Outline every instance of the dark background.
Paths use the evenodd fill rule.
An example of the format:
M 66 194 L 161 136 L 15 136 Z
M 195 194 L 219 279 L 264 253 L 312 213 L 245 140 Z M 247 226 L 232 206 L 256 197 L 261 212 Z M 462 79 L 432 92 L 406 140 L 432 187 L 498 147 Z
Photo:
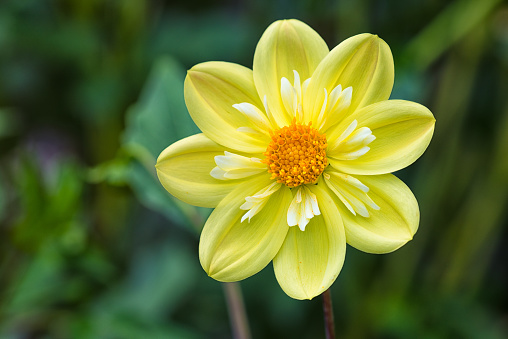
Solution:
M 413 100 L 429 107 L 437 119 L 435 134 L 427 152 L 413 165 L 397 173 L 412 189 L 422 209 L 420 228 L 412 242 L 388 255 L 369 255 L 348 247 L 344 268 L 332 287 L 337 331 L 342 338 L 508 338 L 508 155 L 508 4 L 497 0 L 413 1 L 341 0 L 216 1 L 66 0 L 1 0 L 0 9 L 0 338 L 229 338 L 231 334 L 222 284 L 206 276 L 198 261 L 198 236 L 209 210 L 195 208 L 174 200 L 158 183 L 153 166 L 159 153 L 172 142 L 198 131 L 188 116 L 183 99 L 185 70 L 200 62 L 214 60 L 236 62 L 251 68 L 255 45 L 266 27 L 279 18 L 298 18 L 313 27 L 332 48 L 350 35 L 367 32 L 379 35 L 391 46 L 395 62 L 395 85 L 391 98 Z M 287 297 L 277 284 L 270 264 L 265 270 L 241 283 L 253 338 L 324 338 L 321 300 L 297 301 Z

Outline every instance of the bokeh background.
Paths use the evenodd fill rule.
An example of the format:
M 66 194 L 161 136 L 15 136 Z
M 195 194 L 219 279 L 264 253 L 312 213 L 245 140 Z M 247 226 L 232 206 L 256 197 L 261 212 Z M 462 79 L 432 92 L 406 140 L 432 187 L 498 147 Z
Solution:
M 0 338 L 228 338 L 232 337 L 222 284 L 206 276 L 198 261 L 198 235 L 209 211 L 182 204 L 165 192 L 155 177 L 154 164 L 159 152 L 178 139 L 199 132 L 188 115 L 183 98 L 185 70 L 200 62 L 219 59 L 251 67 L 255 45 L 266 27 L 276 19 L 300 18 L 321 34 L 331 49 L 348 36 L 365 32 L 377 34 L 391 46 L 395 62 L 395 83 L 392 98 L 414 100 L 429 107 L 437 119 L 435 135 L 427 151 L 415 164 L 397 173 L 413 190 L 421 207 L 421 224 L 415 239 L 398 251 L 385 255 L 369 255 L 348 247 L 345 265 L 332 290 L 338 336 L 345 338 L 508 338 L 508 3 L 495 0 L 378 1 L 374 0 L 229 0 L 217 1 L 195 0 L 1 0 L 0 9 Z M 241 283 L 253 338 L 324 338 L 321 298 L 302 302 L 290 299 L 279 289 L 271 266 Z

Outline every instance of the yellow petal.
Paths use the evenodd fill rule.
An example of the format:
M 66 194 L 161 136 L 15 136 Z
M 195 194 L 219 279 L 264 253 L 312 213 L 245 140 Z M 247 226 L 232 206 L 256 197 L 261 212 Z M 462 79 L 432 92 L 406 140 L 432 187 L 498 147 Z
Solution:
M 221 202 L 211 214 L 204 227 L 200 238 L 199 251 L 201 264 L 205 271 L 213 278 L 220 281 L 236 281 L 244 279 L 260 271 L 270 262 L 279 250 L 287 233 L 289 227 L 286 221 L 286 215 L 291 199 L 291 192 L 286 186 L 282 186 L 279 190 L 273 193 L 266 204 L 250 221 L 241 222 L 241 218 L 246 212 L 239 207 L 245 203 L 245 197 L 253 195 L 273 182 L 268 175 L 265 179 L 255 178 L 241 184 L 226 197 Z
M 249 103 L 257 107 L 260 111 L 264 112 L 264 107 L 256 92 L 251 70 L 237 64 L 222 62 L 206 62 L 195 66 L 188 72 L 185 82 L 185 101 L 192 119 L 205 135 L 217 143 L 238 151 L 254 153 L 260 153 L 265 150 L 269 137 L 262 134 L 257 135 L 236 131 L 241 127 L 254 127 L 247 117 L 232 106 L 241 103 Z
M 355 216 L 351 213 L 336 199 L 343 219 L 348 244 L 362 251 L 370 253 L 387 253 L 396 250 L 412 239 L 418 228 L 419 222 L 419 209 L 416 199 L 409 188 L 399 179 L 391 174 L 376 176 L 356 176 L 360 181 L 370 188 L 369 195 L 380 208 L 376 210 L 369 208 L 370 217 L 366 218 L 359 215 Z
M 370 104 L 388 99 L 393 86 L 394 74 L 393 56 L 388 45 L 376 35 L 366 34 L 360 34 L 345 40 L 332 50 L 321 62 L 315 71 L 309 84 L 306 98 L 303 105 L 306 112 L 312 112 L 313 122 L 316 123 L 324 98 L 323 87 L 330 93 L 336 86 L 341 85 L 344 89 L 352 86 L 352 97 L 350 106 L 345 115 Z
M 281 100 L 281 83 L 282 77 L 287 78 L 291 84 L 295 83 L 293 69 L 298 72 L 302 83 L 311 76 L 319 63 L 328 53 L 328 47 L 322 38 L 311 28 L 302 22 L 297 20 L 276 21 L 266 29 L 256 48 L 253 65 L 254 79 L 259 95 L 262 99 L 266 95 L 269 108 L 275 120 L 280 127 L 288 125 L 291 120 Z
M 308 186 L 317 197 L 322 214 L 312 218 L 304 231 L 296 227 L 291 227 L 281 249 L 274 259 L 274 268 L 277 280 L 284 291 L 291 297 L 297 299 L 311 299 L 328 289 L 338 276 L 344 262 L 346 246 L 345 235 L 342 220 L 334 201 L 327 192 L 318 185 Z
M 208 138 L 203 134 L 197 134 L 181 140 L 169 146 L 162 152 L 158 158 L 156 166 L 157 174 L 160 181 L 167 191 L 179 199 L 185 202 L 196 206 L 207 207 L 214 207 L 230 192 L 241 182 L 246 179 L 230 180 L 225 181 L 213 178 L 209 173 L 216 165 L 214 157 L 218 155 L 223 155 L 226 148 L 216 143 Z
M 358 128 L 369 127 L 376 139 L 367 145 L 371 149 L 365 154 L 353 160 L 335 160 L 333 150 L 327 151 L 329 162 L 332 166 L 340 171 L 351 174 L 364 174 L 369 175 L 390 173 L 408 166 L 421 156 L 429 144 L 434 130 L 435 120 L 432 114 L 426 107 L 413 102 L 398 100 L 389 100 L 370 105 L 356 112 L 337 125 L 330 134 L 329 143 L 331 143 L 356 119 L 358 123 Z

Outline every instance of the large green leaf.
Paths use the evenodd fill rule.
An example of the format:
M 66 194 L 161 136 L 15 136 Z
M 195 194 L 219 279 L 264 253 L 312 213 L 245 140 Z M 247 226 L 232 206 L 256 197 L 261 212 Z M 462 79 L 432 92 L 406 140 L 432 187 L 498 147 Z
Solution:
M 76 334 L 86 333 L 82 338 L 196 338 L 200 336 L 193 330 L 184 328 L 168 319 L 193 292 L 196 287 L 196 277 L 200 269 L 199 265 L 186 248 L 176 240 L 172 239 L 166 242 L 157 243 L 150 247 L 143 247 L 135 251 L 126 278 L 119 283 L 113 286 L 93 303 L 87 313 L 87 322 L 80 325 Z M 83 319 L 75 318 L 78 322 Z
M 164 57 L 158 60 L 155 64 L 138 102 L 130 108 L 126 118 L 126 128 L 123 137 L 124 146 L 139 145 L 145 147 L 155 159 L 163 149 L 173 142 L 193 134 L 200 133 L 190 117 L 185 106 L 183 85 L 185 77 L 185 71 L 175 60 L 168 57 Z
M 168 57 L 163 57 L 156 62 L 138 102 L 132 106 L 127 115 L 125 132 L 122 139 L 124 150 L 136 160 L 131 162 L 127 172 L 127 179 L 139 200 L 148 207 L 161 213 L 172 221 L 181 224 L 186 222 L 186 216 L 192 220 L 198 215 L 197 209 L 183 204 L 167 193 L 157 179 L 155 173 L 155 167 L 156 159 L 161 151 L 172 143 L 180 139 L 199 132 L 187 111 L 183 95 L 184 91 L 183 86 L 186 71 L 174 60 Z

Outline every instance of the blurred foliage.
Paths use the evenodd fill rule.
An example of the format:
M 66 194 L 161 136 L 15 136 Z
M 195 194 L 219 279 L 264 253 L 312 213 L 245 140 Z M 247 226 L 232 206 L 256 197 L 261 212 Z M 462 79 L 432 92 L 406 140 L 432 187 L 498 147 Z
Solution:
M 222 286 L 205 275 L 198 261 L 198 234 L 210 210 L 185 205 L 167 194 L 157 180 L 154 168 L 157 155 L 172 142 L 198 132 L 186 110 L 182 94 L 185 70 L 202 61 L 225 60 L 251 67 L 254 48 L 264 29 L 276 19 L 296 17 L 316 28 L 331 48 L 348 36 L 363 32 L 379 34 L 392 48 L 396 66 L 396 79 L 392 97 L 422 102 L 432 110 L 437 120 L 435 135 L 425 155 L 409 168 L 397 173 L 413 190 L 421 207 L 421 226 L 414 240 L 397 252 L 381 256 L 367 255 L 349 247 L 344 269 L 333 287 L 337 333 L 346 338 L 508 338 L 508 156 L 508 4 L 497 0 L 376 1 L 372 0 L 227 1 L 5 0 L 0 5 L 0 338 L 226 338 L 232 336 Z M 315 338 L 324 336 L 320 299 L 304 302 L 292 300 L 281 291 L 270 267 L 242 283 L 253 338 Z

